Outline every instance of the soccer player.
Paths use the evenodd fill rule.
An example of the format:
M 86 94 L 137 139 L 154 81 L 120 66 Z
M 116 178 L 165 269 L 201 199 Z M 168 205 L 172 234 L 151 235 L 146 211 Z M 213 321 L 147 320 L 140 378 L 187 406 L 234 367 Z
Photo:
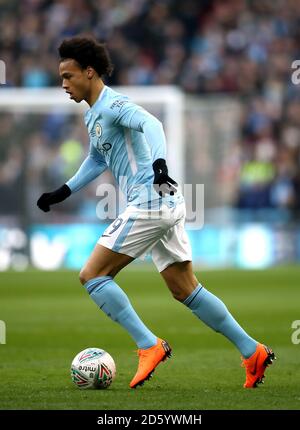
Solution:
M 171 355 L 171 346 L 165 341 L 155 335 L 142 321 L 133 308 L 127 296 L 114 280 L 117 273 L 134 260 L 151 251 L 153 261 L 175 299 L 181 302 L 209 327 L 227 337 L 240 351 L 246 371 L 245 388 L 255 387 L 263 380 L 265 370 L 275 357 L 273 351 L 250 337 L 235 320 L 222 301 L 203 287 L 193 273 L 191 250 L 184 226 L 185 216 L 185 203 L 175 181 L 169 177 L 166 161 L 166 142 L 161 122 L 142 108 L 104 84 L 103 76 L 111 74 L 112 66 L 106 47 L 91 38 L 76 37 L 63 41 L 59 48 L 60 59 L 59 72 L 62 79 L 62 88 L 76 102 L 86 101 L 90 107 L 85 114 L 85 120 L 90 140 L 89 154 L 73 177 L 55 191 L 42 194 L 37 203 L 38 207 L 47 213 L 52 205 L 61 202 L 82 188 L 109 168 L 127 197 L 127 209 L 106 229 L 80 273 L 80 280 L 93 300 L 106 315 L 118 323 L 130 334 L 137 345 L 139 358 L 138 369 L 130 384 L 132 389 L 148 380 L 159 363 Z

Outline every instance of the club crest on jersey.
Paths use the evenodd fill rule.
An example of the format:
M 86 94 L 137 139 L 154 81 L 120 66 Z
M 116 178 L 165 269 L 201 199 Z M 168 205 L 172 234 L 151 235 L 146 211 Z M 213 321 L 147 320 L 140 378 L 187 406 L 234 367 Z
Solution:
M 100 123 L 97 122 L 95 126 L 95 133 L 97 138 L 101 137 L 102 133 L 102 128 L 100 124 Z

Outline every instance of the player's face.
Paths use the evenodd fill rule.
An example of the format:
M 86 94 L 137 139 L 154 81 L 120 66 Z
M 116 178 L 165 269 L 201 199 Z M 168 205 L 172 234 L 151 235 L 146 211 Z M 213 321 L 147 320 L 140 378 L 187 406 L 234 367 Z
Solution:
M 90 81 L 87 70 L 81 68 L 75 60 L 71 59 L 68 59 L 61 62 L 59 66 L 59 73 L 62 79 L 62 88 L 69 94 L 71 99 L 78 103 L 85 99 L 89 93 L 90 85 Z

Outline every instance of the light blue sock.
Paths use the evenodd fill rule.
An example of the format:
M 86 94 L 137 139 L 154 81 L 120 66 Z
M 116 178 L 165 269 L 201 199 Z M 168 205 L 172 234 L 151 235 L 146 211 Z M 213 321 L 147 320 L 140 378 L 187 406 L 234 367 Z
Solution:
M 124 292 L 114 281 L 111 276 L 102 276 L 90 280 L 84 285 L 91 297 L 104 313 L 112 319 L 120 324 L 124 329 L 128 331 L 136 343 L 139 349 L 146 349 L 151 347 L 156 344 L 157 338 L 142 322 L 134 310 L 127 296 Z
M 241 327 L 232 316 L 225 305 L 222 301 L 199 284 L 197 288 L 193 292 L 183 303 L 184 304 L 191 309 L 194 314 L 207 325 L 216 331 L 221 333 L 234 343 L 241 353 L 244 358 L 248 358 L 256 351 L 257 342 L 248 335 Z

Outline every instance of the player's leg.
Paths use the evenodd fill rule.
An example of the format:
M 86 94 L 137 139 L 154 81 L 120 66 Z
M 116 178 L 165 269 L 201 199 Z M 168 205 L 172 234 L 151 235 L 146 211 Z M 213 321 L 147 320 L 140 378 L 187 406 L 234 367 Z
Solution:
M 147 218 L 145 223 L 143 216 L 143 211 L 134 212 L 133 208 L 129 208 L 104 232 L 87 263 L 80 273 L 80 279 L 93 299 L 104 312 L 115 321 L 122 325 L 134 339 L 138 347 L 139 362 L 138 369 L 130 384 L 131 389 L 141 385 L 149 378 L 158 364 L 171 354 L 171 349 L 167 342 L 157 337 L 145 326 L 132 307 L 127 296 L 116 283 L 113 278 L 120 270 L 148 249 L 161 235 L 161 227 Z
M 255 351 L 258 343 L 248 335 L 241 327 L 232 316 L 223 302 L 217 297 L 204 288 L 197 280 L 193 272 L 192 264 L 189 260 L 185 262 L 177 262 L 172 264 L 162 271 L 161 274 L 174 297 L 185 305 L 201 320 L 207 325 L 216 331 L 221 333 L 234 343 L 244 357 L 248 359 Z
M 169 265 L 166 269 L 161 272 L 163 278 L 170 291 L 175 299 L 182 302 L 194 292 L 197 287 L 198 287 L 199 283 L 192 269 L 192 263 L 189 261 L 185 261 L 181 262 L 176 262 Z M 178 281 L 174 282 L 176 276 L 178 276 L 177 280 Z
M 133 257 L 115 252 L 99 244 L 97 244 L 86 264 L 80 273 L 80 280 L 88 292 L 90 296 L 103 312 L 113 320 L 119 323 L 132 337 L 139 348 L 148 348 L 156 344 L 157 338 L 143 323 L 133 308 L 126 294 L 117 284 L 113 279 L 119 271 L 133 261 Z
M 131 263 L 134 259 L 133 257 L 115 252 L 97 243 L 89 258 L 81 270 L 79 275 L 80 281 L 83 285 L 91 279 L 101 276 L 108 276 L 115 277 L 119 271 Z
M 273 351 L 259 343 L 248 335 L 237 322 L 230 313 L 224 303 L 217 297 L 204 288 L 197 280 L 193 272 L 191 260 L 191 252 L 189 242 L 184 228 L 183 221 L 168 231 L 166 235 L 156 244 L 152 251 L 153 260 L 165 281 L 174 298 L 178 300 L 188 307 L 198 318 L 211 328 L 227 337 L 239 350 L 244 358 L 243 363 L 246 368 L 246 380 L 244 387 L 255 387 L 257 383 L 262 382 L 265 369 L 269 363 L 270 365 L 275 357 Z
M 91 279 L 100 276 L 108 276 L 115 277 L 119 271 L 131 263 L 134 259 L 133 257 L 113 251 L 97 243 L 89 258 L 81 270 L 79 275 L 80 281 L 83 285 Z

